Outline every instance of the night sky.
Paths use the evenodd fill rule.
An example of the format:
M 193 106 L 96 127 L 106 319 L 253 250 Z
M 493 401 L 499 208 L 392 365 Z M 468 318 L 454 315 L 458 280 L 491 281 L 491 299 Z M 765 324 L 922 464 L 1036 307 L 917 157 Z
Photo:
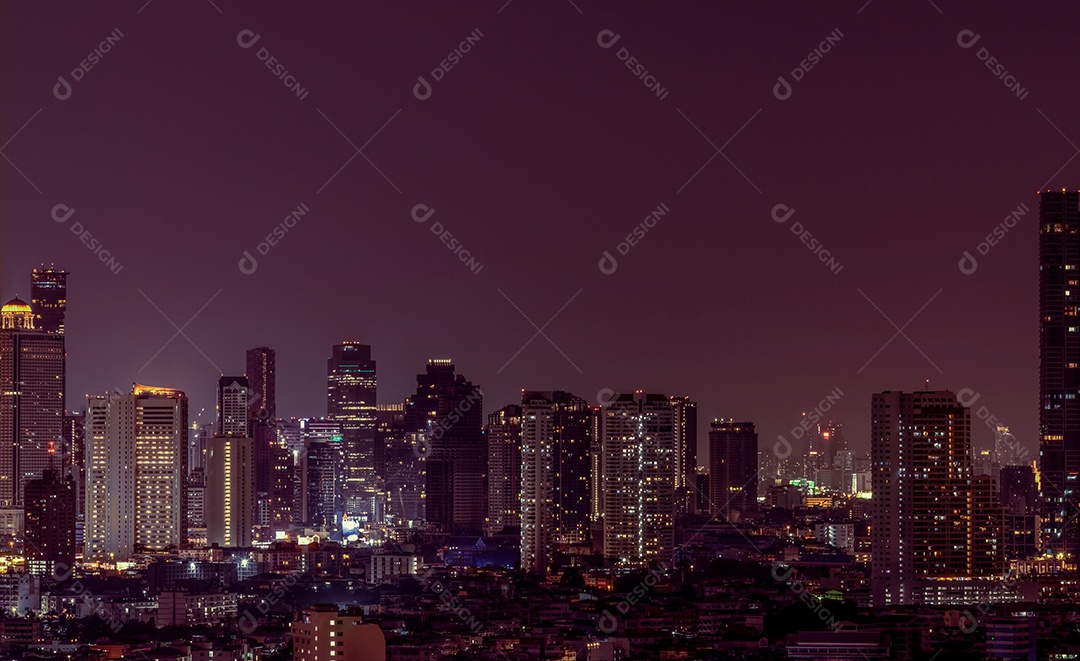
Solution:
M 325 360 L 336 341 L 369 343 L 378 362 L 380 403 L 401 402 L 428 358 L 447 357 L 485 393 L 485 413 L 519 399 L 519 389 L 566 389 L 594 401 L 603 388 L 693 395 L 701 404 L 702 446 L 708 419 L 719 416 L 753 420 L 768 446 L 835 388 L 845 395 L 832 411 L 858 449 L 868 449 L 870 393 L 887 389 L 967 388 L 1032 451 L 1037 450 L 1037 190 L 1080 186 L 1077 65 L 1075 3 L 895 2 L 650 3 L 522 0 L 464 3 L 314 3 L 138 0 L 113 3 L 4 3 L 0 52 L 2 296 L 29 298 L 29 270 L 44 261 L 68 269 L 68 407 L 82 409 L 85 395 L 139 382 L 183 388 L 209 422 L 218 372 L 243 373 L 245 348 L 265 344 L 277 350 L 279 416 L 325 415 Z M 985 255 L 977 246 L 1022 203 L 1030 209 Z M 264 256 L 257 248 L 301 204 L 309 209 Z M 661 204 L 669 209 L 623 256 L 617 247 Z M 475 273 L 431 230 L 437 221 L 482 267 Z M 73 231 L 81 226 L 123 266 L 114 274 Z M 834 273 L 794 232 L 798 223 L 843 267 Z M 87 57 L 112 34 L 116 43 L 93 64 Z M 979 260 L 971 275 L 958 268 L 965 250 Z M 476 42 L 452 64 L 447 57 L 472 34 Z M 619 260 L 614 273 L 600 272 L 604 250 Z M 258 260 L 252 274 L 239 269 L 245 250 Z M 975 423 L 977 445 L 989 445 L 992 432 Z M 791 86 L 785 101 L 773 93 L 781 75 Z M 782 223 L 772 218 L 780 204 L 797 211 Z M 430 97 L 417 99 L 418 75 L 430 83 Z

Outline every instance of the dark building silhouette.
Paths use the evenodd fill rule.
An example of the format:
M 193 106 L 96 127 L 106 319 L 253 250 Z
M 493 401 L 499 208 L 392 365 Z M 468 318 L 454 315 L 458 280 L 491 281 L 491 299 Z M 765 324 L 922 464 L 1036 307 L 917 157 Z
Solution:
M 256 347 L 246 351 L 246 376 L 248 380 L 250 391 L 248 406 L 248 419 L 253 431 L 256 422 L 261 422 L 273 426 L 276 421 L 276 354 L 273 349 L 266 347 Z
M 66 278 L 69 273 L 60 269 L 42 267 L 31 272 L 31 304 L 35 313 L 35 327 L 47 332 L 63 334 L 66 306 Z
M 255 465 L 256 517 L 258 525 L 282 526 L 292 521 L 293 485 L 293 461 L 289 451 L 278 438 L 276 419 L 276 352 L 268 347 L 256 347 L 246 351 L 246 375 L 249 386 L 247 409 L 248 436 L 254 440 Z
M 754 423 L 728 420 L 714 420 L 709 433 L 710 465 L 709 478 L 711 513 L 725 520 L 757 510 L 757 479 L 758 438 Z
M 425 373 L 417 375 L 417 392 L 407 402 L 405 416 L 406 432 L 422 435 L 418 440 L 420 453 L 425 460 L 425 520 L 444 531 L 471 534 L 482 534 L 485 515 L 486 488 L 485 483 L 487 459 L 482 434 L 482 391 L 457 373 L 451 360 L 429 360 Z
M 1080 335 L 1077 308 L 1080 303 L 1080 192 L 1048 191 L 1040 193 L 1039 247 L 1040 417 L 1041 487 L 1045 525 L 1052 552 L 1064 554 L 1066 563 L 1075 564 L 1080 558 L 1080 532 L 1077 528 L 1078 500 L 1076 477 L 1080 472 L 1080 399 L 1076 396 L 1080 385 Z
M 377 375 L 376 362 L 371 357 L 371 346 L 354 343 L 344 343 L 333 346 L 331 357 L 327 361 L 327 418 L 341 423 L 344 440 L 343 446 L 344 476 L 343 495 L 346 514 L 370 520 L 374 514 L 372 507 L 376 491 L 374 445 L 376 418 Z
M 41 478 L 28 481 L 25 490 L 25 555 L 30 573 L 42 576 L 53 576 L 66 577 L 74 566 L 76 551 L 75 537 L 76 519 L 76 503 L 75 482 L 69 477 L 64 477 L 58 469 L 44 469 Z

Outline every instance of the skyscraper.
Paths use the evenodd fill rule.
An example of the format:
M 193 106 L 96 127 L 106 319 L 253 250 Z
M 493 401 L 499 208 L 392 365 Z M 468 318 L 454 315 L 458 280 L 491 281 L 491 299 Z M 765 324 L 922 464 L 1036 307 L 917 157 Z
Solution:
M 693 513 L 696 509 L 696 487 L 697 449 L 697 402 L 692 401 L 689 396 L 672 396 L 670 399 L 675 411 L 676 452 L 675 456 L 676 466 L 676 504 L 677 514 Z
M 214 436 L 209 443 L 205 490 L 204 515 L 208 544 L 216 544 L 222 547 L 249 547 L 252 542 L 252 530 L 255 523 L 255 464 L 254 441 L 250 437 L 234 436 Z
M 0 308 L 0 507 L 22 507 L 25 483 L 40 476 L 49 463 L 49 447 L 62 447 L 65 380 L 65 352 L 63 335 L 36 329 L 32 306 L 16 298 Z M 0 531 L 1 535 L 11 531 Z
M 891 391 L 873 394 L 871 439 L 872 455 L 872 605 L 974 602 L 986 597 L 979 590 L 999 590 L 1004 601 L 1002 537 L 1002 511 L 998 504 L 993 477 L 973 475 L 969 410 L 949 390 L 907 393 Z
M 418 450 L 425 462 L 425 520 L 445 531 L 466 534 L 482 534 L 485 515 L 486 495 L 485 482 L 487 459 L 482 434 L 482 392 L 462 375 L 456 374 L 453 362 L 445 359 L 428 360 L 425 373 L 417 375 L 417 393 L 407 400 L 405 415 L 406 432 L 420 435 Z
M 603 524 L 604 554 L 622 564 L 642 565 L 654 560 L 669 560 L 674 549 L 675 419 L 674 407 L 665 395 L 639 393 L 614 395 L 603 412 L 603 470 L 605 507 Z
M 517 527 L 521 525 L 522 456 L 522 408 L 517 405 L 508 405 L 489 415 L 485 431 L 488 459 L 488 500 L 487 531 L 489 535 L 497 534 L 507 527 Z
M 291 521 L 292 493 L 292 465 L 288 450 L 278 438 L 276 412 L 276 352 L 268 347 L 256 347 L 246 351 L 246 374 L 249 385 L 247 421 L 247 436 L 253 439 L 255 456 L 255 484 L 257 504 L 257 521 L 259 525 L 278 525 Z
M 557 548 L 588 541 L 590 527 L 591 409 L 585 400 L 563 391 L 525 391 L 522 396 L 521 417 L 521 566 L 525 571 L 546 572 L 553 553 Z
M 135 384 L 131 395 L 115 393 L 90 398 L 87 406 L 86 433 L 87 494 L 85 532 L 86 558 L 101 561 L 125 560 L 141 550 L 158 551 L 185 545 L 187 530 L 187 465 L 188 399 L 182 391 Z
M 25 555 L 30 573 L 42 576 L 64 575 L 74 566 L 76 551 L 75 543 L 76 509 L 75 481 L 70 477 L 66 477 L 58 469 L 45 469 L 41 477 L 27 482 L 25 497 Z
M 217 393 L 217 412 L 216 435 L 235 435 L 246 436 L 248 432 L 248 415 L 249 383 L 247 378 L 243 376 L 223 376 L 219 378 Z
M 246 351 L 246 376 L 248 380 L 250 391 L 250 396 L 248 402 L 248 418 L 251 429 L 249 431 L 254 439 L 254 427 L 257 422 L 268 423 L 272 428 L 276 422 L 276 354 L 274 350 L 267 347 L 256 347 Z
M 76 513 L 80 520 L 84 512 L 85 502 L 85 491 L 84 487 L 85 473 L 85 412 L 75 412 L 64 415 L 62 435 L 63 441 L 63 460 L 61 464 L 67 472 L 75 481 L 75 489 L 77 498 Z
M 406 432 L 404 404 L 378 405 L 376 412 L 377 419 L 375 448 L 376 470 L 383 485 L 386 517 L 396 525 L 403 526 L 419 523 L 423 518 L 423 505 L 424 477 L 423 464 L 414 436 Z
M 754 423 L 729 420 L 713 420 L 709 435 L 709 483 L 712 514 L 725 520 L 736 520 L 757 508 L 758 463 L 758 438 Z
M 39 269 L 35 268 L 31 274 L 31 304 L 35 313 L 35 327 L 46 332 L 63 334 L 66 305 L 66 278 L 69 273 L 60 269 L 43 266 Z
M 340 533 L 341 491 L 343 480 L 343 435 L 341 422 L 323 419 L 303 419 L 301 423 L 304 439 L 304 451 L 301 455 L 298 469 L 300 476 L 300 501 L 298 509 L 299 518 L 302 523 L 323 528 L 334 533 Z
M 371 346 L 356 343 L 344 343 L 333 346 L 331 357 L 327 361 L 327 418 L 341 423 L 344 440 L 344 493 L 346 514 L 370 519 L 373 514 L 372 506 L 375 493 L 374 444 L 376 417 L 377 376 L 376 363 L 371 357 Z
M 1064 554 L 1065 562 L 1074 565 L 1080 560 L 1080 531 L 1077 526 L 1080 487 L 1077 483 L 1080 468 L 1080 322 L 1076 316 L 1080 299 L 1080 192 L 1048 191 L 1040 193 L 1039 293 L 1040 355 L 1040 419 L 1041 487 L 1045 525 L 1051 552 Z

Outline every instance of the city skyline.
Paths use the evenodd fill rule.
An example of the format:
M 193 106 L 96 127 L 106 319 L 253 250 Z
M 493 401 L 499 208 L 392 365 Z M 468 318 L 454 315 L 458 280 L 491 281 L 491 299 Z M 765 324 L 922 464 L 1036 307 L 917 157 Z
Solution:
M 5 4 L 0 29 L 0 501 L 0 661 L 138 659 L 601 661 L 1070 661 L 1080 649 L 1080 134 L 1076 41 L 1046 29 L 1080 23 L 1080 3 L 881 2 L 653 3 L 600 0 L 305 4 L 240 0 L 60 2 Z
M 73 341 L 69 409 L 85 395 L 138 382 L 172 383 L 192 396 L 193 419 L 212 402 L 208 379 L 245 370 L 239 352 L 256 344 L 277 348 L 281 388 L 281 416 L 317 414 L 327 347 L 350 339 L 372 345 L 384 367 L 380 388 L 393 403 L 408 393 L 414 367 L 432 357 L 450 357 L 503 406 L 522 388 L 564 389 L 592 400 L 600 389 L 690 393 L 701 405 L 702 421 L 725 417 L 756 420 L 764 440 L 787 432 L 835 386 L 849 394 L 834 408 L 856 449 L 868 449 L 869 425 L 861 411 L 873 392 L 887 388 L 972 388 L 1032 453 L 1038 448 L 1037 410 L 1027 395 L 1038 383 L 1032 362 L 1036 237 L 1009 226 L 984 256 L 978 248 L 1022 204 L 1034 219 L 1037 189 L 1075 187 L 1077 161 L 1066 164 L 1077 138 L 1068 116 L 1080 92 L 1056 82 L 1066 45 L 1033 37 L 1049 16 L 1066 22 L 1080 11 L 1067 2 L 1014 15 L 973 6 L 902 8 L 879 2 L 832 15 L 793 3 L 782 13 L 751 7 L 668 7 L 660 24 L 643 8 L 506 7 L 438 8 L 419 27 L 402 8 L 328 22 L 327 10 L 271 8 L 256 18 L 239 6 L 222 14 L 207 7 L 74 8 L 55 17 L 47 7 L 13 5 L 4 35 L 10 51 L 36 54 L 5 61 L 7 146 L 5 216 L 4 295 L 29 297 L 24 272 L 45 262 L 72 270 L 71 294 L 96 305 L 69 306 L 67 323 L 84 331 Z M 477 28 L 484 35 L 422 102 L 412 93 L 415 85 Z M 636 333 L 613 331 L 629 324 L 658 340 L 679 341 L 629 370 L 619 360 L 636 345 Z M 229 83 L 211 88 L 238 104 L 228 113 L 191 82 L 207 75 L 207 57 L 225 67 Z M 213 144 L 231 152 L 179 200 L 165 181 L 189 182 Z M 354 281 L 378 282 L 362 306 L 341 305 L 326 283 Z M 174 232 L 170 251 L 146 255 L 126 226 Z M 264 45 L 310 94 L 299 100 L 255 56 Z M 430 230 L 437 221 L 485 265 L 474 275 Z M 670 93 L 659 100 L 616 57 L 624 46 Z M 1019 99 L 977 57 L 983 47 L 1004 64 L 1030 95 Z M 123 35 L 78 84 L 69 72 L 117 28 Z M 124 268 L 116 274 L 70 231 L 76 222 L 106 246 Z M 137 117 L 122 102 L 137 77 L 161 77 L 163 95 L 139 95 Z M 179 33 L 206 35 L 208 52 L 152 69 L 166 53 L 187 52 Z M 791 231 L 797 222 L 844 265 L 835 275 Z M 153 178 L 128 166 L 124 154 L 176 154 Z M 275 324 L 275 300 L 306 301 L 304 324 Z M 797 82 L 790 72 L 837 29 L 842 38 Z M 617 247 L 662 203 L 670 209 L 624 256 Z M 334 126 L 360 147 L 393 117 L 364 151 L 401 193 L 359 156 L 316 194 L 354 152 Z M 503 240 L 501 229 L 548 226 L 527 251 Z M 257 247 L 302 204 L 309 209 L 264 256 Z M 553 260 L 565 264 L 542 292 L 520 285 Z M 155 134 L 180 100 L 194 105 L 190 121 Z M 540 336 L 510 361 L 536 330 L 499 291 L 540 327 L 576 295 L 545 331 L 559 351 Z M 930 144 L 948 156 L 938 177 L 920 167 Z M 485 103 L 492 79 L 520 81 L 499 103 Z M 552 73 L 580 63 L 589 69 L 585 88 Z M 110 195 L 109 172 L 130 173 L 129 195 Z M 218 334 L 238 308 L 257 322 Z M 872 80 L 891 92 L 867 97 L 851 80 Z M 43 154 L 57 154 L 84 176 L 54 170 Z M 245 250 L 258 258 L 258 270 L 247 276 L 236 267 Z M 896 331 L 875 304 L 930 360 L 900 336 L 858 373 Z M 637 315 L 636 291 L 654 296 L 656 311 Z M 65 102 L 52 94 L 60 73 L 75 86 Z M 605 250 L 618 258 L 618 270 L 607 276 L 597 268 Z M 716 153 L 695 127 L 717 146 L 729 157 L 750 182 L 719 155 L 677 192 Z M 551 143 L 536 130 L 547 120 L 565 137 Z M 151 361 L 177 329 L 208 303 L 182 335 Z M 966 275 L 957 266 L 966 251 L 977 259 L 978 270 Z M 133 312 L 145 320 L 137 333 L 116 322 Z M 455 293 L 426 300 L 431 283 L 442 281 Z M 236 43 L 245 28 L 262 36 L 251 50 Z M 552 199 L 534 207 L 515 203 L 550 189 Z M 622 36 L 609 50 L 596 42 L 602 29 Z M 785 101 L 773 94 L 780 75 L 794 87 Z M 412 274 L 385 256 L 414 254 Z M 31 28 L 46 25 L 54 36 L 45 48 Z M 412 218 L 416 204 L 436 210 L 423 224 Z M 61 223 L 50 217 L 59 203 L 76 212 Z M 700 70 L 718 71 L 716 86 L 699 85 Z M 772 219 L 777 204 L 796 211 L 783 224 Z M 251 182 L 230 190 L 234 172 L 252 172 Z M 924 30 L 928 48 L 913 48 L 911 29 Z M 970 49 L 957 42 L 965 29 L 981 37 Z M 736 26 L 769 23 L 764 37 Z M 274 165 L 278 148 L 291 152 L 291 164 Z M 708 283 L 707 298 L 679 280 Z M 370 101 L 353 99 L 356 87 L 377 92 Z M 345 25 L 372 23 L 359 40 Z M 529 52 L 546 52 L 550 66 L 538 67 Z M 358 64 L 341 70 L 339 48 Z M 977 446 L 990 442 L 989 430 L 976 429 Z M 590 158 L 568 169 L 583 145 Z M 556 48 L 540 35 L 564 32 Z M 237 115 L 255 119 L 235 132 Z

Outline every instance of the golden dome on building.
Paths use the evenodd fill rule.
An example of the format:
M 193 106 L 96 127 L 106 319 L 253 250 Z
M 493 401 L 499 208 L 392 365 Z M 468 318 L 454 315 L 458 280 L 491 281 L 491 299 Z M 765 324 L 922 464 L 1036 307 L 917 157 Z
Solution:
M 31 306 L 17 297 L 0 307 L 0 326 L 4 329 L 15 329 L 32 330 L 34 327 L 34 314 Z
M 7 313 L 16 314 L 24 314 L 33 312 L 32 307 L 27 303 L 23 301 L 16 296 L 15 298 L 3 305 L 0 309 L 0 313 L 7 314 Z

